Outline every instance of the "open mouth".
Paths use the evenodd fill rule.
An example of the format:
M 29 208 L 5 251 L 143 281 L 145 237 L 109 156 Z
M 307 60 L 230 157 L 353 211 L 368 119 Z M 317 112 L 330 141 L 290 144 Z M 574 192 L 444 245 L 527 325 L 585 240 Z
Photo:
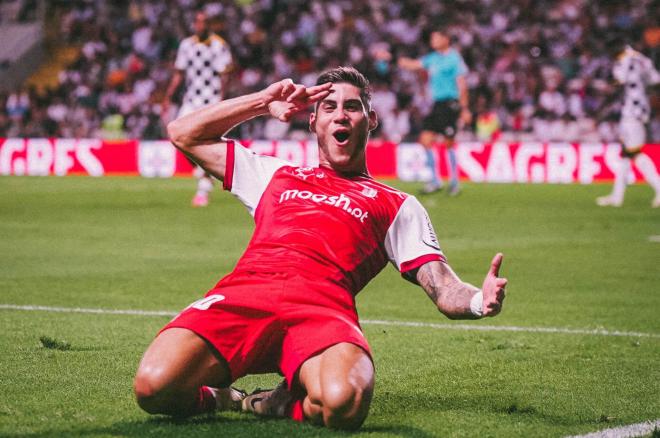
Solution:
M 350 136 L 349 132 L 345 131 L 338 131 L 333 134 L 333 136 L 337 141 L 339 143 L 343 143 L 348 140 L 349 136 Z

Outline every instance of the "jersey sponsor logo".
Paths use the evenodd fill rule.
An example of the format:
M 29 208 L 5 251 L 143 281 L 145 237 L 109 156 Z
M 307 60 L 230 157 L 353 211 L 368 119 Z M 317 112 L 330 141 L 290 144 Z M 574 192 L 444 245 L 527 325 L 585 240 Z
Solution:
M 283 192 L 280 196 L 279 202 L 280 204 L 286 201 L 297 199 L 314 202 L 313 203 L 330 205 L 343 210 L 359 220 L 362 224 L 368 216 L 368 212 L 356 207 L 352 207 L 352 200 L 344 194 L 329 196 L 327 195 L 314 193 L 310 191 L 304 190 L 291 189 Z

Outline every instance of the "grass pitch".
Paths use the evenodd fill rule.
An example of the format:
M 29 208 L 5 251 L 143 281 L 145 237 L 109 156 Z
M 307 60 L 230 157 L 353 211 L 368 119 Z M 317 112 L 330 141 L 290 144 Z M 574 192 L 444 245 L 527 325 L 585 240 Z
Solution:
M 624 208 L 597 208 L 593 199 L 609 190 L 607 186 L 469 185 L 457 199 L 442 195 L 420 198 L 428 209 L 447 259 L 464 280 L 480 284 L 495 251 L 505 252 L 502 274 L 510 279 L 504 311 L 499 317 L 469 323 L 473 326 L 634 331 L 637 335 L 611 336 L 582 333 L 463 330 L 437 312 L 422 290 L 404 281 L 390 266 L 357 297 L 361 319 L 446 324 L 450 327 L 363 324 L 374 351 L 377 371 L 376 392 L 366 424 L 355 436 L 473 437 L 558 436 L 577 434 L 660 418 L 660 244 L 651 237 L 660 235 L 660 211 L 650 209 L 651 190 L 646 186 L 630 186 Z M 232 267 L 245 248 L 253 223 L 239 202 L 217 190 L 208 209 L 189 208 L 194 182 L 187 179 L 0 177 L 0 304 L 87 308 L 178 311 L 202 295 Z M 141 413 L 132 397 L 131 383 L 138 361 L 155 334 L 170 318 L 165 316 L 66 313 L 0 309 L 0 436 L 45 436 L 324 436 L 347 435 L 285 420 L 266 420 L 240 413 L 221 413 L 178 422 Z M 277 384 L 278 375 L 242 378 L 237 385 L 249 389 Z M 415 191 L 416 185 L 393 183 L 404 190 Z

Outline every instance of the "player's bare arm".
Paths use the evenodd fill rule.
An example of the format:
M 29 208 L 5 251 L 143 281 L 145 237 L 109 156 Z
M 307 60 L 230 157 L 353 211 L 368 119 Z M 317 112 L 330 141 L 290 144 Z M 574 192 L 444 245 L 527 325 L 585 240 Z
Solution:
M 493 258 L 488 272 L 484 280 L 481 290 L 470 284 L 463 282 L 455 273 L 448 264 L 438 261 L 429 262 L 421 266 L 418 270 L 416 276 L 417 281 L 442 313 L 451 319 L 476 319 L 482 316 L 495 316 L 500 312 L 505 295 L 506 279 L 499 277 L 499 271 L 502 261 L 503 255 L 499 253 Z M 473 300 L 480 301 L 479 293 L 483 294 L 480 308 Z
M 172 97 L 183 81 L 183 71 L 176 70 L 173 75 L 171 80 L 167 88 L 161 107 L 161 117 L 167 117 L 171 103 Z
M 220 74 L 221 82 L 220 95 L 220 99 L 224 101 L 227 97 L 227 90 L 229 90 L 231 86 L 232 77 L 231 73 L 233 70 L 232 66 Z
M 233 62 L 217 73 L 220 75 L 221 84 L 220 93 L 220 100 L 224 100 L 228 97 L 227 90 L 231 89 L 233 80 L 233 74 L 235 71 L 235 66 Z
M 461 121 L 464 125 L 468 125 L 472 119 L 472 115 L 469 109 L 469 104 L 468 89 L 467 82 L 465 76 L 461 75 L 456 78 L 457 85 L 459 92 L 459 103 L 461 108 L 460 117 Z
M 219 102 L 191 113 L 168 124 L 167 128 L 169 138 L 176 147 L 191 158 L 212 175 L 220 180 L 224 179 L 226 165 L 227 143 L 222 137 L 235 126 L 255 117 L 268 114 L 287 123 L 294 114 L 329 95 L 330 83 L 312 87 L 295 84 L 289 78 L 270 85 L 262 91 Z
M 399 68 L 401 68 L 405 70 L 416 71 L 422 70 L 424 68 L 422 62 L 418 59 L 410 58 L 406 57 L 402 57 L 397 60 L 397 64 Z

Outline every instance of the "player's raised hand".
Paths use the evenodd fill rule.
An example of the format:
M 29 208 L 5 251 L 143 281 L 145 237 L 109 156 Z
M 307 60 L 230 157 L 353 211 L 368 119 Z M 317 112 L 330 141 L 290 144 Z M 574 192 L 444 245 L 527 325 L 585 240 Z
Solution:
M 482 312 L 483 316 L 495 316 L 500 312 L 505 296 L 505 288 L 507 284 L 507 279 L 498 277 L 503 258 L 503 253 L 498 253 L 493 258 L 488 272 L 484 280 L 482 288 L 483 297 Z
M 463 127 L 468 127 L 472 120 L 472 114 L 468 108 L 463 108 L 460 113 L 459 117 Z
M 310 105 L 326 97 L 330 92 L 329 90 L 333 83 L 327 83 L 311 87 L 306 87 L 300 84 L 296 84 L 290 79 L 285 79 L 269 86 L 264 92 L 266 93 L 269 113 L 274 117 L 284 122 L 288 122 L 294 114 L 305 109 Z
M 169 121 L 170 117 L 169 118 L 170 114 L 171 102 L 169 98 L 166 98 L 162 101 L 161 106 L 160 115 L 163 121 Z

